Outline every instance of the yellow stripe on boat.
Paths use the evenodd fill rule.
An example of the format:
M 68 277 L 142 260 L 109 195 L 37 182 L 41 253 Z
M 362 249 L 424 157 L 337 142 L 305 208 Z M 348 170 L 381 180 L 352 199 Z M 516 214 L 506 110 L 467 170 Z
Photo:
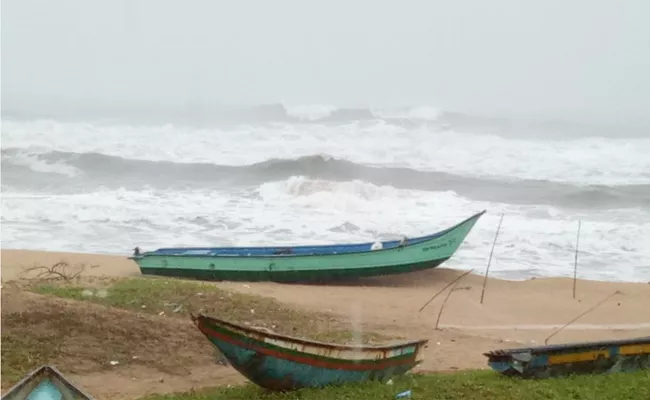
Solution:
M 648 354 L 650 354 L 650 344 L 639 344 L 635 345 L 624 345 L 619 348 L 619 354 L 624 355 Z
M 599 350 L 597 351 L 591 351 L 565 354 L 551 355 L 548 358 L 548 364 L 550 365 L 572 363 L 577 362 L 594 361 L 600 357 L 609 358 L 609 350 Z

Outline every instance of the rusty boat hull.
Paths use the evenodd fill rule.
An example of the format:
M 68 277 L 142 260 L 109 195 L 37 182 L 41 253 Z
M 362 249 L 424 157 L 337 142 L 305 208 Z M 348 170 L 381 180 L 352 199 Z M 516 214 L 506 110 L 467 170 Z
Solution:
M 604 374 L 616 372 L 630 372 L 645 369 L 650 369 L 650 337 L 643 337 L 633 339 L 574 343 L 492 351 L 484 354 L 488 359 L 488 363 L 490 367 L 501 374 L 526 378 L 543 378 L 581 374 Z
M 218 349 L 233 367 L 252 382 L 266 389 L 281 391 L 374 380 L 382 381 L 405 373 L 421 362 L 421 353 L 428 341 L 424 340 L 404 342 L 397 344 L 382 346 L 358 346 L 338 345 L 300 339 L 276 334 L 241 326 L 200 314 L 191 317 L 198 328 L 214 346 Z

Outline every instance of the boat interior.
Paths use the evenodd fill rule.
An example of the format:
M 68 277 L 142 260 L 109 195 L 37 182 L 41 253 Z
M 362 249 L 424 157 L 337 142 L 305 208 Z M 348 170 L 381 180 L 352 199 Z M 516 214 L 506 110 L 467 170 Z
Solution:
M 392 240 L 351 244 L 312 245 L 257 247 L 187 247 L 163 248 L 140 254 L 137 247 L 135 256 L 251 256 L 288 256 L 341 254 L 365 252 L 376 250 L 384 250 L 398 247 L 418 244 L 441 236 L 473 219 L 476 219 L 487 211 L 482 211 L 451 227 L 432 234 L 411 238 L 404 237 L 399 240 Z
M 150 252 L 144 253 L 144 255 L 164 255 L 169 256 L 173 255 L 196 256 L 265 256 L 310 255 L 341 254 L 371 251 L 376 242 L 368 242 L 364 243 L 325 245 L 311 245 L 289 246 L 267 247 L 201 247 L 191 248 L 187 247 L 179 248 L 163 248 Z M 436 233 L 436 234 L 414 238 L 410 238 L 405 241 L 399 240 L 380 241 L 381 245 L 377 249 L 388 249 L 397 247 L 401 245 L 411 245 L 432 239 L 443 233 Z

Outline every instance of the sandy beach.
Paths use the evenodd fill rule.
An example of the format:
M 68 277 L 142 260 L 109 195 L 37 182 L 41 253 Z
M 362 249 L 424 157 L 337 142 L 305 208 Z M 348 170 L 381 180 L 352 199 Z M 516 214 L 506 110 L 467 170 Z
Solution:
M 349 322 L 352 328 L 361 322 L 375 331 L 408 338 L 427 338 L 430 343 L 419 371 L 451 371 L 461 369 L 488 367 L 483 352 L 499 348 L 539 345 L 554 331 L 609 297 L 613 296 L 550 339 L 548 344 L 574 341 L 627 338 L 650 335 L 650 283 L 616 283 L 578 280 L 576 300 L 572 298 L 573 280 L 564 278 L 548 278 L 523 281 L 488 280 L 483 304 L 480 304 L 483 276 L 470 274 L 458 282 L 457 288 L 448 299 L 436 329 L 440 308 L 446 296 L 446 291 L 420 311 L 422 307 L 432 296 L 463 272 L 440 268 L 432 271 L 362 280 L 361 285 L 295 285 L 268 283 L 219 282 L 214 284 L 228 290 L 271 297 L 301 309 L 330 312 Z M 25 269 L 37 265 L 51 265 L 59 261 L 93 266 L 85 269 L 85 276 L 140 276 L 136 263 L 124 257 L 103 255 L 14 250 L 2 250 L 2 283 L 20 279 Z M 173 378 L 165 379 L 167 390 L 182 390 L 202 385 L 242 382 L 241 377 L 229 368 L 220 368 L 213 365 L 195 369 L 192 380 Z M 142 368 L 128 372 L 108 372 L 112 377 L 93 375 L 75 375 L 75 379 L 101 394 L 114 396 L 120 393 L 107 392 L 109 386 L 124 381 L 132 388 L 124 393 L 138 393 L 134 376 L 146 376 L 152 372 Z M 13 301 L 7 302 L 6 287 L 3 293 L 2 318 L 43 303 L 43 299 L 22 298 L 20 293 L 12 294 Z M 202 348 L 210 355 L 209 346 L 204 346 L 193 350 L 201 357 Z M 73 307 L 72 302 L 50 300 L 60 303 L 61 307 Z M 123 325 L 122 329 L 137 329 L 132 325 Z M 146 387 L 145 378 L 138 383 Z M 171 331 L 180 328 L 171 325 Z M 187 327 L 194 329 L 188 321 Z
M 492 351 L 521 349 L 513 358 L 550 378 L 557 368 L 570 375 L 589 366 L 610 373 L 648 367 L 645 339 L 650 337 L 650 58 L 648 52 L 650 1 L 614 8 L 614 2 L 507 2 L 498 8 L 485 2 L 388 3 L 257 4 L 255 8 L 236 2 L 195 1 L 103 2 L 40 2 L 36 13 L 30 2 L 7 0 L 3 5 L 2 73 L 0 307 L 2 335 L 1 395 L 29 371 L 50 363 L 98 400 L 241 399 L 390 399 L 402 393 L 413 399 L 571 400 L 650 398 L 650 369 L 629 374 L 518 381 L 502 375 L 532 375 L 518 364 L 509 370 Z M 327 346 L 317 354 L 296 354 L 265 337 L 261 352 L 239 335 L 197 325 L 197 312 L 239 325 L 336 345 L 383 345 L 383 349 L 344 349 Z M 340 282 L 302 284 L 195 280 L 143 275 L 131 255 L 156 252 L 142 262 L 144 272 L 250 279 L 274 275 L 288 283 L 307 269 L 314 277 L 340 267 Z M 262 389 L 367 379 L 388 380 L 392 381 L 268 396 Z M 369 274 L 401 267 L 419 272 L 353 280 L 355 266 Z M 390 345 L 409 340 L 428 341 L 412 363 L 410 346 Z M 224 360 L 226 356 L 258 384 L 227 389 L 250 381 Z M 570 344 L 537 353 L 530 347 Z M 186 393 L 215 386 L 214 393 Z M 302 260 L 272 258 L 289 253 Z M 437 269 L 419 270 L 444 259 Z M 395 377 L 411 366 L 413 375 Z M 572 343 L 588 348 L 582 355 Z M 623 340 L 630 343 L 584 343 Z

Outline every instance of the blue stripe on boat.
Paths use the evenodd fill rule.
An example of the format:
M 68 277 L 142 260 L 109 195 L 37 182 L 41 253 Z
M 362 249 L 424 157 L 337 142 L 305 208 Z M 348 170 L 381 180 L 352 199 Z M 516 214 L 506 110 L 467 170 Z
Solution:
M 365 243 L 325 245 L 312 245 L 261 247 L 190 247 L 168 248 L 161 248 L 154 251 L 147 252 L 146 255 L 177 255 L 222 256 L 260 256 L 277 254 L 283 250 L 290 249 L 292 255 L 311 255 L 352 253 L 370 251 L 374 242 L 367 242 Z M 433 239 L 444 234 L 455 227 L 451 227 L 442 231 L 429 235 L 412 238 L 408 238 L 408 244 L 410 245 Z M 400 245 L 400 240 L 381 241 L 383 249 L 395 248 Z

